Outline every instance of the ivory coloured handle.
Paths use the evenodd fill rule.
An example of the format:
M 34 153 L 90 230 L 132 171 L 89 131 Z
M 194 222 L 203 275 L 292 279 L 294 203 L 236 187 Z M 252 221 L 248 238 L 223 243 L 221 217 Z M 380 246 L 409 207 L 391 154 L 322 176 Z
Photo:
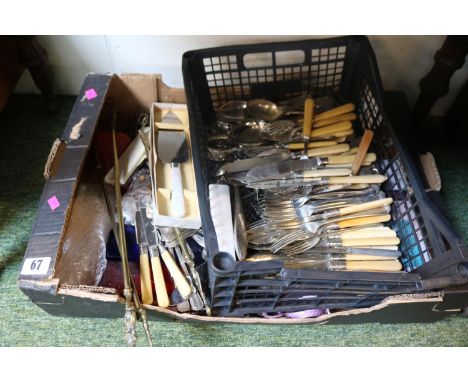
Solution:
M 327 168 L 331 168 L 342 167 L 351 168 L 352 166 L 352 164 L 350 163 L 344 163 L 342 164 L 337 164 L 339 165 L 334 164 L 330 165 L 330 164 L 325 165 L 324 167 Z M 372 164 L 372 162 L 363 162 L 362 166 L 368 166 Z
M 315 118 L 315 122 L 334 117 L 344 114 L 352 112 L 356 109 L 353 103 L 348 103 L 343 105 L 342 105 L 333 109 L 317 114 Z
M 181 218 L 185 216 L 185 206 L 184 191 L 182 181 L 182 177 L 180 168 L 179 164 L 172 164 L 172 170 L 171 168 L 172 176 L 172 181 L 171 204 L 171 213 L 174 217 Z
M 189 298 L 192 293 L 191 287 L 183 274 L 172 257 L 167 250 L 161 252 L 161 256 L 169 271 L 174 281 L 174 283 L 179 292 L 181 296 L 185 299 Z
M 387 180 L 387 176 L 376 174 L 374 175 L 363 175 L 343 177 L 329 177 L 329 184 L 350 184 L 361 183 L 378 184 L 382 183 Z
M 343 155 L 339 156 L 331 156 L 327 158 L 328 162 L 328 164 L 352 164 L 356 156 L 354 155 Z M 369 153 L 364 157 L 364 162 L 371 163 L 375 161 L 376 159 L 376 154 L 374 153 Z
M 368 238 L 348 239 L 342 239 L 342 245 L 348 247 L 357 247 L 374 246 L 378 246 L 397 245 L 400 243 L 400 239 L 397 237 L 366 237 Z
M 307 146 L 309 149 L 323 147 L 336 146 L 337 142 L 332 140 L 330 141 L 315 141 L 309 142 Z M 303 150 L 304 148 L 304 144 L 302 143 L 292 143 L 285 146 L 285 147 L 291 150 Z
M 305 178 L 318 177 L 339 176 L 347 176 L 350 174 L 351 170 L 348 168 L 336 168 L 334 169 L 323 169 L 311 170 L 307 170 L 303 172 L 303 177 Z
M 369 184 L 365 183 L 357 183 L 346 187 L 347 189 L 352 190 L 361 190 L 365 189 L 369 187 Z
M 139 259 L 140 267 L 140 280 L 142 300 L 143 304 L 153 304 L 153 296 L 151 278 L 150 266 L 149 261 L 149 257 L 146 250 L 141 252 Z
M 393 260 L 375 261 L 346 261 L 346 270 L 353 271 L 369 271 L 392 272 L 399 271 L 403 268 L 401 264 L 397 259 Z
M 342 114 L 337 116 L 324 119 L 317 121 L 315 121 L 314 126 L 316 128 L 323 127 L 341 122 L 348 121 L 353 121 L 357 119 L 357 115 L 354 113 L 345 113 L 347 114 Z
M 157 305 L 162 308 L 165 308 L 169 306 L 169 299 L 166 287 L 164 278 L 160 259 L 158 255 L 151 257 L 151 262 L 153 273 L 153 277 L 155 285 L 156 295 L 157 301 Z
M 347 131 L 351 129 L 352 129 L 352 123 L 348 121 L 343 121 L 345 122 L 342 122 L 325 127 L 314 129 L 311 132 L 309 136 L 312 138 L 316 137 L 325 136 L 329 136 L 343 131 Z
M 338 221 L 337 224 L 340 228 L 346 228 L 373 224 L 385 222 L 388 222 L 391 218 L 390 214 L 384 214 L 386 215 L 382 215 L 363 217 L 346 219 L 341 221 Z M 343 246 L 345 246 L 344 243 Z
M 349 130 L 346 130 L 338 132 L 331 134 L 334 136 L 332 137 L 339 138 L 346 137 L 353 134 L 355 132 L 351 129 L 347 129 Z
M 350 261 L 367 261 L 365 260 L 382 261 L 392 259 L 397 259 L 398 257 L 398 253 L 397 250 L 395 255 L 389 256 L 388 255 L 384 256 L 375 255 L 361 254 L 346 254 L 344 257 L 345 260 Z
M 357 212 L 366 211 L 370 209 L 382 207 L 389 205 L 393 202 L 393 198 L 383 198 L 385 199 L 381 199 L 368 202 L 362 203 L 347 207 L 340 208 L 339 211 L 340 216 L 348 215 Z
M 353 155 L 357 153 L 358 149 L 357 147 L 355 147 L 351 148 L 348 152 L 346 152 L 341 155 Z
M 375 229 L 365 229 L 345 232 L 341 233 L 341 239 L 355 239 L 373 237 L 396 237 L 396 232 L 390 229 L 386 230 L 382 230 L 374 228 Z
M 321 157 L 329 155 L 338 154 L 349 150 L 349 145 L 347 144 L 339 144 L 327 147 L 323 147 L 314 149 L 309 149 L 306 154 L 310 157 L 317 156 Z

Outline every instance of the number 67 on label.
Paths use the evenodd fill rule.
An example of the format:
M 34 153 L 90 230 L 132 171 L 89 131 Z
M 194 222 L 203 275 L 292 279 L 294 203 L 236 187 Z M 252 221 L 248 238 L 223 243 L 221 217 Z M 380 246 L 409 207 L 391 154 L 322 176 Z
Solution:
M 29 258 L 25 260 L 21 271 L 21 275 L 43 275 L 47 274 L 49 267 L 51 259 L 50 257 L 42 257 L 38 258 Z

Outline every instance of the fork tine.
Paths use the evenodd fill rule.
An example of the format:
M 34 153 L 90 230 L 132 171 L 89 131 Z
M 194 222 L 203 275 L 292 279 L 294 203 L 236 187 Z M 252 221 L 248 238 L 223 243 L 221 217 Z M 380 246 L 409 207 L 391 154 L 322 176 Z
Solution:
M 272 246 L 273 249 L 277 251 L 294 242 L 298 240 L 305 239 L 306 239 L 308 235 L 302 231 L 295 231 L 290 234 L 285 236 L 281 239 L 275 242 Z

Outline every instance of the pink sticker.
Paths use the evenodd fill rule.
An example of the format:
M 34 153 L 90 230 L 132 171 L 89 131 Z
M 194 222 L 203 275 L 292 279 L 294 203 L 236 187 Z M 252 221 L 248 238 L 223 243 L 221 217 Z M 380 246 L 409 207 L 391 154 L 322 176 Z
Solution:
M 97 94 L 94 88 L 90 88 L 92 89 L 89 89 L 85 91 L 85 95 L 88 100 L 91 100 L 97 97 Z
M 60 205 L 60 203 L 55 195 L 50 198 L 49 198 L 47 202 L 48 202 L 49 206 L 51 209 L 53 211 L 59 207 Z

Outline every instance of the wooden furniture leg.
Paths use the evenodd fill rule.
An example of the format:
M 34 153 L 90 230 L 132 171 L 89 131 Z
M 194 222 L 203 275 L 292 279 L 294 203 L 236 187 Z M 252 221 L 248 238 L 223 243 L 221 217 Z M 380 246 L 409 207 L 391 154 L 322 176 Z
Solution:
M 447 112 L 443 122 L 443 127 L 446 137 L 452 141 L 460 143 L 468 141 L 468 112 L 467 114 L 468 106 L 468 80 L 467 80 Z
M 9 100 L 10 96 L 24 70 L 24 66 L 20 61 L 15 43 L 9 38 L 5 36 L 0 36 L 0 108 L 0 112 Z
M 419 84 L 421 92 L 413 107 L 412 116 L 413 126 L 420 128 L 421 124 L 429 113 L 436 100 L 448 93 L 450 80 L 455 71 L 464 66 L 465 57 L 468 52 L 468 36 L 448 36 L 439 51 L 435 54 L 433 67 L 427 75 L 421 79 Z
M 15 42 L 18 49 L 20 59 L 28 69 L 35 84 L 42 94 L 47 106 L 49 112 L 54 113 L 58 111 L 58 103 L 54 93 L 52 83 L 46 70 L 46 66 L 48 59 L 48 54 L 44 47 L 39 42 L 35 36 L 12 36 L 12 38 Z

